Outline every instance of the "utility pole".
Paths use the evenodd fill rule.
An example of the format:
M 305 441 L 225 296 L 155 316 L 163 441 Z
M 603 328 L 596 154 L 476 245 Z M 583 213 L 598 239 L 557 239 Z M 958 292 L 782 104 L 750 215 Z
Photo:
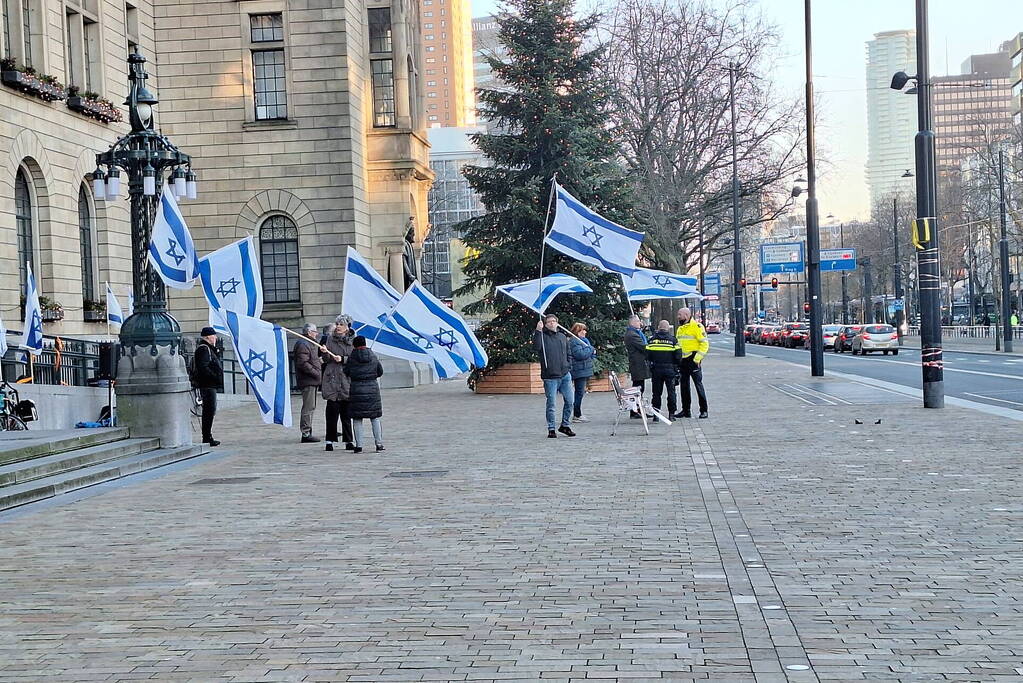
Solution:
M 811 375 L 817 377 L 824 375 L 823 341 L 822 326 L 820 255 L 820 242 L 816 188 L 815 162 L 814 107 L 813 93 L 811 0 L 804 0 L 806 98 L 807 190 L 808 197 L 806 206 L 807 220 L 807 277 L 810 309 L 809 318 Z
M 872 283 L 871 260 L 869 257 L 864 257 L 861 262 L 863 269 L 863 306 L 860 323 L 865 324 L 873 323 L 872 300 Z
M 699 241 L 698 245 L 699 249 L 699 277 L 700 293 L 702 296 L 705 292 L 705 267 L 704 244 L 704 230 L 701 223 L 699 234 Z M 700 323 L 706 325 L 706 302 L 705 298 L 700 298 Z
M 893 274 L 894 276 L 894 295 L 897 304 L 904 296 L 899 250 L 898 229 L 898 194 L 896 193 L 893 198 L 893 224 L 892 229 L 894 264 Z M 904 311 L 905 301 L 902 302 L 903 309 L 895 311 L 895 320 L 899 347 L 904 345 L 903 332 Z
M 919 284 L 921 303 L 921 364 L 924 407 L 944 408 L 943 363 L 941 316 L 941 289 L 935 153 L 935 136 L 932 129 L 931 100 L 931 84 L 929 73 L 928 0 L 916 0 L 916 29 L 918 132 L 914 138 L 916 171 L 917 219 Z
M 1013 351 L 1012 327 L 1010 323 L 1011 312 L 1010 303 L 1009 261 L 1005 190 L 1004 163 L 1004 151 L 999 149 L 999 184 L 1000 236 L 999 243 L 1001 293 L 1001 322 L 1003 334 L 1002 350 L 1007 353 Z
M 844 325 L 849 325 L 849 320 L 847 280 L 848 271 L 842 270 L 841 275 L 842 321 Z M 844 251 L 844 222 L 840 226 L 840 239 L 841 247 Z
M 740 280 L 743 276 L 743 267 L 740 243 L 739 185 L 737 169 L 737 143 L 736 120 L 735 85 L 737 64 L 729 63 L 729 92 L 731 115 L 732 177 L 731 195 L 732 205 L 733 235 L 733 304 L 734 342 L 734 357 L 745 357 L 745 338 L 744 334 L 745 320 L 744 310 L 745 300 L 745 294 L 739 284 Z

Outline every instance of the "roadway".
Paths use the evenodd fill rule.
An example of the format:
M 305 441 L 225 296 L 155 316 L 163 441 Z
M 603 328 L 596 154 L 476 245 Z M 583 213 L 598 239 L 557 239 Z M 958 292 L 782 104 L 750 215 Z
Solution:
M 944 351 L 944 383 L 945 395 L 1023 412 L 1023 357 L 989 353 Z M 919 350 L 902 347 L 898 356 L 885 356 L 879 352 L 864 356 L 853 356 L 849 353 L 835 354 L 829 350 L 824 353 L 825 369 L 852 375 L 879 380 L 916 389 L 922 386 Z M 747 354 L 780 359 L 805 366 L 809 377 L 809 352 L 805 350 L 746 344 Z M 731 334 L 711 335 L 712 352 L 732 354 L 734 342 Z

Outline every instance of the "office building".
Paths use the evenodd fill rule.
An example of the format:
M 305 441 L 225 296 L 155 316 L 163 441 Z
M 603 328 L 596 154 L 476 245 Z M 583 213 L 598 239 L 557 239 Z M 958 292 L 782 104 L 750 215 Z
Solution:
M 452 126 L 457 127 L 473 125 L 475 121 L 475 110 L 473 68 L 473 57 L 470 0 L 419 0 L 420 4 L 422 27 L 421 35 L 424 53 L 424 72 L 427 122 L 430 127 Z
M 1018 128 L 1023 126 L 1023 31 L 1009 41 L 1010 63 L 1010 88 L 1013 124 Z
M 872 206 L 898 190 L 901 186 L 900 179 L 906 169 L 911 169 L 915 166 L 914 137 L 917 131 L 916 99 L 896 92 L 889 88 L 893 74 L 901 70 L 911 74 L 916 73 L 915 32 L 907 30 L 879 32 L 866 45 L 866 76 L 868 128 L 868 152 L 866 175 Z

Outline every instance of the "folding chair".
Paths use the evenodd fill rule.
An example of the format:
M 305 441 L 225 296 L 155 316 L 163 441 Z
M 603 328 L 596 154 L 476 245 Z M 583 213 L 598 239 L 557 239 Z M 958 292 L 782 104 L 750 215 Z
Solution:
M 642 404 L 642 394 L 639 387 L 623 388 L 616 373 L 609 370 L 609 381 L 615 393 L 618 404 L 618 409 L 610 436 L 614 436 L 623 412 L 640 412 L 645 432 L 649 436 L 649 426 L 647 422 L 647 414 Z

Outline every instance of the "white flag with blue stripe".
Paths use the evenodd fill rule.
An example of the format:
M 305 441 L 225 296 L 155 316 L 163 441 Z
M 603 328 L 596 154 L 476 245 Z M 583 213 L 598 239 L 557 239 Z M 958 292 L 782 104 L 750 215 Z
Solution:
M 626 228 L 610 221 L 591 210 L 555 183 L 556 194 L 556 213 L 552 228 L 545 238 L 546 244 L 577 260 L 596 266 L 608 272 L 631 274 L 636 270 L 636 259 L 645 234 Z
M 370 340 L 375 340 L 372 345 L 374 351 L 389 356 L 417 362 L 432 362 L 431 358 L 417 345 L 385 323 L 402 296 L 352 247 L 348 247 L 342 297 L 341 311 L 353 318 L 352 329 Z
M 7 329 L 2 320 L 0 318 L 0 357 L 2 357 L 6 354 L 8 350 L 7 333 Z
M 198 275 L 198 259 L 192 239 L 173 194 L 165 182 L 153 226 L 149 248 L 149 262 L 169 288 L 190 289 Z
M 20 346 L 24 350 L 36 355 L 42 354 L 43 348 L 43 331 L 38 289 L 31 262 L 26 262 L 27 272 L 25 299 L 25 316 L 22 340 Z
M 263 309 L 263 294 L 260 274 L 256 258 L 253 238 L 249 236 L 206 255 L 199 260 L 199 276 L 210 310 L 209 315 L 210 325 L 221 332 L 227 333 L 222 321 L 223 311 L 231 311 L 254 318 L 261 317 Z
M 127 300 L 127 304 L 126 317 L 131 317 L 134 313 L 134 295 L 133 291 L 129 291 Z
M 106 302 L 107 320 L 108 324 L 117 325 L 119 326 L 123 324 L 125 317 L 120 305 L 109 284 L 110 283 L 106 283 Z
M 292 427 L 289 362 L 286 334 L 281 327 L 268 322 L 231 311 L 225 311 L 223 321 L 229 332 L 238 364 L 247 378 L 260 410 L 264 423 Z
M 698 287 L 699 277 L 688 275 L 681 275 L 673 273 L 643 268 L 637 268 L 635 273 L 631 275 L 622 275 L 623 284 L 630 300 L 644 300 L 664 298 L 691 298 L 702 299 Z
M 462 318 L 434 296 L 416 280 L 393 310 L 389 322 L 392 327 L 411 340 L 434 360 L 440 378 L 448 378 L 467 371 L 474 365 L 481 368 L 488 364 L 488 356 L 482 345 Z
M 592 293 L 592 289 L 576 278 L 560 273 L 556 273 L 534 280 L 498 286 L 496 290 L 516 300 L 538 313 L 542 314 L 557 295 L 565 293 Z

